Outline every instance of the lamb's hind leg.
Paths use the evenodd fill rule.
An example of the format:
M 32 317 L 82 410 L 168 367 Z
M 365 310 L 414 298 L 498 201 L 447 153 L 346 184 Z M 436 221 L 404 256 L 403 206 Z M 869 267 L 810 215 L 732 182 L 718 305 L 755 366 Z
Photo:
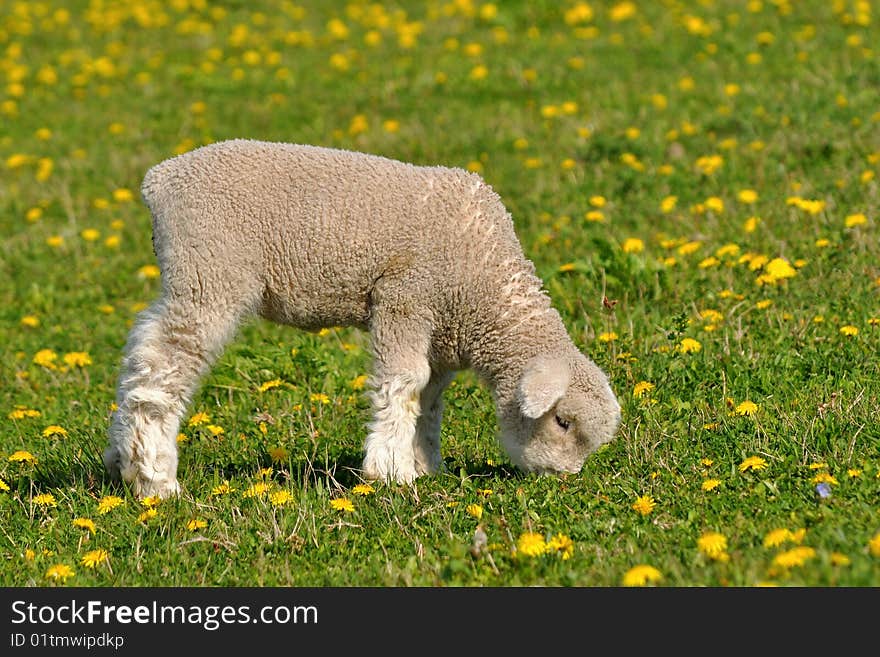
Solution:
M 104 453 L 104 462 L 111 475 L 130 483 L 137 497 L 155 496 L 166 497 L 179 492 L 177 477 L 177 436 L 181 418 L 198 383 L 234 332 L 241 314 L 215 305 L 182 302 L 165 296 L 142 313 L 129 335 L 117 388 L 117 408 L 113 416 L 109 432 L 109 445 Z

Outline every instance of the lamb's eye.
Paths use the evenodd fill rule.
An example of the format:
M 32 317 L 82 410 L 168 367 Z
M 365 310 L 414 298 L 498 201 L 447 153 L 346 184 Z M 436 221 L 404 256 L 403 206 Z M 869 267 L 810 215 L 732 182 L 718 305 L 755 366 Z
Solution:
M 562 430 L 567 431 L 570 425 L 570 422 L 562 418 L 558 414 L 554 416 L 557 424 Z

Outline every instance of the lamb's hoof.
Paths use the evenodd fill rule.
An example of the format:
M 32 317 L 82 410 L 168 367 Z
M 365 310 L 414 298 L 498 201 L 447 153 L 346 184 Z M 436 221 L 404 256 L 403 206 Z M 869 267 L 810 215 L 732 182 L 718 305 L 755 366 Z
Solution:
M 362 467 L 363 475 L 367 480 L 382 481 L 389 483 L 410 484 L 420 475 L 415 463 L 411 458 L 408 463 L 401 459 L 393 452 L 384 449 L 371 451 L 365 458 Z
M 136 477 L 132 483 L 135 496 L 139 499 L 143 499 L 149 497 L 156 497 L 161 499 L 165 499 L 180 494 L 181 489 L 176 479 L 156 479 L 148 480 L 142 477 Z
M 106 468 L 111 478 L 115 481 L 120 481 L 122 468 L 120 455 L 117 449 L 111 445 L 106 448 L 103 454 L 103 460 Z

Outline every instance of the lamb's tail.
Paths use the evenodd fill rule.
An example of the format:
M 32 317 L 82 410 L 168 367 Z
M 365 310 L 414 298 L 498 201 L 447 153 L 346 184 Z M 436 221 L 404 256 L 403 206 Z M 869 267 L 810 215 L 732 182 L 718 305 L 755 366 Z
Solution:
M 143 199 L 148 208 L 154 213 L 158 205 L 158 199 L 163 193 L 167 193 L 170 180 L 172 177 L 173 162 L 176 157 L 159 163 L 150 168 L 146 173 L 142 182 L 140 191 Z

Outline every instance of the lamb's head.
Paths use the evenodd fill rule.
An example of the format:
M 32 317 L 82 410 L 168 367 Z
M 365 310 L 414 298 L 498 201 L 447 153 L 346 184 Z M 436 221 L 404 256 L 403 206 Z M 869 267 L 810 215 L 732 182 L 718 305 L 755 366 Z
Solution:
M 501 430 L 501 441 L 514 464 L 527 471 L 542 473 L 579 472 L 587 457 L 614 437 L 620 421 L 620 407 L 604 372 L 587 357 L 574 349 L 565 355 L 545 354 L 531 359 L 526 365 L 519 379 L 514 398 L 499 409 L 499 422 Z

